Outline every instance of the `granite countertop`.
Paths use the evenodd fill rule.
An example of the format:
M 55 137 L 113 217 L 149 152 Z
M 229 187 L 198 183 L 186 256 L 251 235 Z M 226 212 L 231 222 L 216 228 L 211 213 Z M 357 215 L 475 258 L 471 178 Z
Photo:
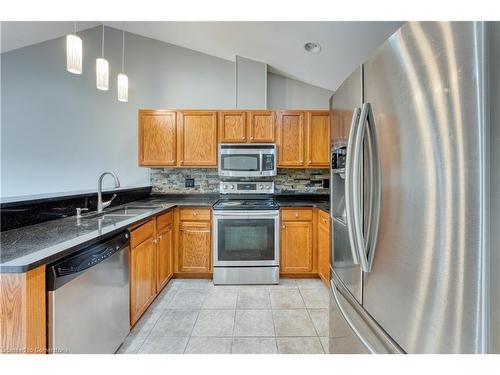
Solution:
M 122 207 L 140 207 L 134 216 L 98 218 L 87 218 L 92 214 L 85 215 L 80 220 L 73 216 L 2 232 L 0 240 L 0 272 L 4 273 L 25 272 L 43 264 L 47 264 L 51 262 L 112 235 L 118 233 L 139 222 L 167 211 L 175 207 L 211 207 L 219 199 L 219 194 L 202 194 L 190 196 L 175 196 L 175 194 L 152 194 L 150 198 L 132 202 L 119 206 L 111 207 L 104 211 L 113 211 Z M 316 207 L 329 212 L 329 205 L 328 196 L 280 194 L 274 196 L 280 207 Z
M 130 217 L 84 218 L 78 219 L 74 216 L 2 232 L 0 240 L 0 273 L 25 272 L 36 267 L 53 261 L 100 240 L 124 230 L 134 224 L 178 206 L 211 207 L 217 199 L 211 195 L 207 196 L 182 198 L 154 196 L 148 199 L 133 202 L 120 206 L 111 207 L 104 211 L 112 211 L 124 206 L 130 207 L 137 206 L 141 207 L 135 216 Z
M 309 207 L 318 208 L 324 211 L 329 212 L 330 208 L 329 196 L 321 195 L 313 196 L 315 195 L 290 195 L 282 196 L 278 195 L 274 197 L 278 203 L 280 207 L 286 208 L 289 207 Z

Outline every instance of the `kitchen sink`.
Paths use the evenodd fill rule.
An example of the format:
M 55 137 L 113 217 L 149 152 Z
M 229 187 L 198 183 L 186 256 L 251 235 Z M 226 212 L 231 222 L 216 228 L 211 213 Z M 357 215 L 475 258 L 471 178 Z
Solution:
M 149 212 L 158 207 L 150 206 L 124 206 L 126 207 L 121 207 L 109 210 L 104 211 L 100 213 L 94 213 L 82 216 L 81 219 L 91 219 L 96 218 L 111 219 L 132 217 L 143 214 Z

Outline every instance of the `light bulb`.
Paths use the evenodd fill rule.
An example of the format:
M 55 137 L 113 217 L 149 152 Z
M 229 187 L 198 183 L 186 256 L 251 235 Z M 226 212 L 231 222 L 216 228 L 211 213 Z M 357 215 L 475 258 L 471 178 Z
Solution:
M 102 58 L 97 58 L 96 61 L 96 85 L 97 89 L 101 90 L 106 91 L 109 89 L 109 64 L 107 60 Z
M 118 100 L 124 102 L 128 102 L 128 79 L 127 75 L 120 73 L 122 74 L 118 74 L 117 80 L 118 94 Z
M 67 70 L 74 74 L 82 74 L 82 39 L 74 34 L 69 34 L 66 38 L 66 43 L 67 65 Z

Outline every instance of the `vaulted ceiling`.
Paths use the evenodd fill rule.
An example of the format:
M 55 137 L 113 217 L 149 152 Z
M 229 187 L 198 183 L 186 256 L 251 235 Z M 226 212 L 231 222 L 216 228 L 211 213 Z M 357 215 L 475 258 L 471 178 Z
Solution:
M 225 59 L 234 61 L 235 54 L 266 63 L 271 71 L 334 91 L 354 68 L 367 58 L 394 32 L 401 26 L 403 22 L 231 22 L 182 22 L 159 21 L 155 22 L 105 22 L 106 25 L 144 36 L 198 51 Z M 72 22 L 2 22 L 1 48 L 2 52 L 26 46 L 65 35 L 72 30 Z M 321 44 L 321 52 L 314 54 L 305 51 L 304 44 L 311 41 Z M 93 27 L 100 23 L 94 22 L 78 22 L 78 29 Z

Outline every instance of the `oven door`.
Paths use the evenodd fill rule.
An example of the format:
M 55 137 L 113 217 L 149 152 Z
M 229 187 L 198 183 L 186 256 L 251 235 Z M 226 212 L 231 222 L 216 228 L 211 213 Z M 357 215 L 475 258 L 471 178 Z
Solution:
M 261 211 L 214 211 L 214 266 L 233 266 L 237 267 L 246 266 L 279 266 L 279 210 Z

